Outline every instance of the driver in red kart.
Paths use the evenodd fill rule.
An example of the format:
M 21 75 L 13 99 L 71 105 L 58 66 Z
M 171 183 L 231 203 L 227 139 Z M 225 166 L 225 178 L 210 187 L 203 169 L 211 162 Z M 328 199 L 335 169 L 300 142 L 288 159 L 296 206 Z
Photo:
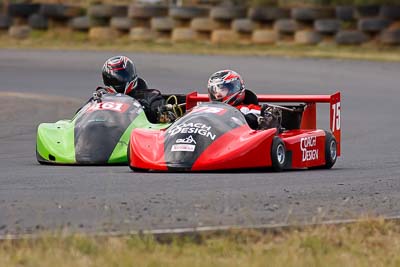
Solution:
M 166 103 L 160 91 L 155 89 L 148 89 L 148 86 L 145 80 L 138 76 L 135 66 L 131 59 L 125 56 L 115 56 L 108 59 L 104 64 L 102 70 L 102 76 L 105 87 L 98 87 L 94 93 L 92 100 L 99 98 L 106 93 L 119 93 L 128 95 L 134 98 L 140 102 L 145 112 L 146 116 L 151 123 L 171 122 L 175 120 L 174 113 L 162 110 Z
M 236 72 L 232 70 L 221 70 L 211 75 L 208 81 L 208 93 L 211 101 L 218 101 L 226 103 L 235 107 L 243 113 L 248 124 L 253 129 L 263 129 L 276 128 L 280 129 L 281 117 L 281 112 L 279 109 L 266 106 L 260 106 L 256 96 L 252 91 L 245 89 L 244 82 L 240 75 Z

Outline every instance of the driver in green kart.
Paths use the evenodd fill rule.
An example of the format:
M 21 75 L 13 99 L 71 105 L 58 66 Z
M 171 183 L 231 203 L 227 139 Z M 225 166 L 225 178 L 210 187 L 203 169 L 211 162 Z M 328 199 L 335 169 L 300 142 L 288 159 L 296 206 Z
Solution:
M 258 103 L 257 96 L 251 91 L 245 89 L 244 82 L 241 76 L 236 72 L 232 70 L 221 70 L 211 75 L 208 81 L 208 94 L 211 101 L 217 101 L 225 103 L 235 107 L 242 112 L 250 128 L 258 130 L 273 128 L 281 129 L 281 116 L 282 118 L 281 110 L 267 105 L 260 106 Z
M 98 87 L 89 101 L 100 99 L 103 94 L 110 93 L 119 93 L 128 95 L 134 98 L 141 103 L 147 118 L 152 123 L 160 123 L 173 122 L 176 118 L 175 113 L 165 110 L 166 102 L 159 90 L 153 89 L 149 89 L 145 80 L 139 77 L 137 73 L 136 68 L 132 60 L 125 56 L 115 56 L 108 59 L 104 64 L 102 70 L 102 75 L 104 86 Z

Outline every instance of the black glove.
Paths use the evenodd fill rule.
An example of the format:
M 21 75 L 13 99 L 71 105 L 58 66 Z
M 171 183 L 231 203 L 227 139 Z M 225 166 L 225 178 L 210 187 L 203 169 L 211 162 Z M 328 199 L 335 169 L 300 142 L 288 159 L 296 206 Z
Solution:
M 95 91 L 93 93 L 93 101 L 97 102 L 101 102 L 101 100 L 102 96 L 108 93 L 106 89 L 102 87 L 97 87 Z

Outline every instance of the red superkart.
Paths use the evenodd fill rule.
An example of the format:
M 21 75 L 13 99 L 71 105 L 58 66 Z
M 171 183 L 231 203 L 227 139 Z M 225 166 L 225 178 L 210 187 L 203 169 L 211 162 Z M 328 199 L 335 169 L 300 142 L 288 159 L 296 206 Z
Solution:
M 340 154 L 341 132 L 341 101 L 339 92 L 332 95 L 257 95 L 258 103 L 281 103 L 278 107 L 282 109 L 282 131 L 275 128 L 264 130 L 254 130 L 250 128 L 241 112 L 235 108 L 226 104 L 218 102 L 209 102 L 208 95 L 194 92 L 186 95 L 186 114 L 177 120 L 166 129 L 156 130 L 135 128 L 132 132 L 128 149 L 128 160 L 130 168 L 135 171 L 151 170 L 156 171 L 173 171 L 180 172 L 230 170 L 257 168 L 270 168 L 276 171 L 291 169 L 314 168 L 321 168 L 330 169 L 335 163 Z M 317 103 L 328 103 L 330 107 L 330 131 L 316 128 Z

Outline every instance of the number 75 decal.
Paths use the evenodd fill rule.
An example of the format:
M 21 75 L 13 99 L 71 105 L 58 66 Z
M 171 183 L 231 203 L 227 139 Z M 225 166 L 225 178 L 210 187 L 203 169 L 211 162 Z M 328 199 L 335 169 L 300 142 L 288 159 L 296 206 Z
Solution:
M 335 131 L 340 130 L 341 124 L 340 126 L 341 120 L 340 114 L 341 108 L 341 104 L 342 103 L 338 102 L 332 105 L 333 116 L 332 119 L 332 131 Z

